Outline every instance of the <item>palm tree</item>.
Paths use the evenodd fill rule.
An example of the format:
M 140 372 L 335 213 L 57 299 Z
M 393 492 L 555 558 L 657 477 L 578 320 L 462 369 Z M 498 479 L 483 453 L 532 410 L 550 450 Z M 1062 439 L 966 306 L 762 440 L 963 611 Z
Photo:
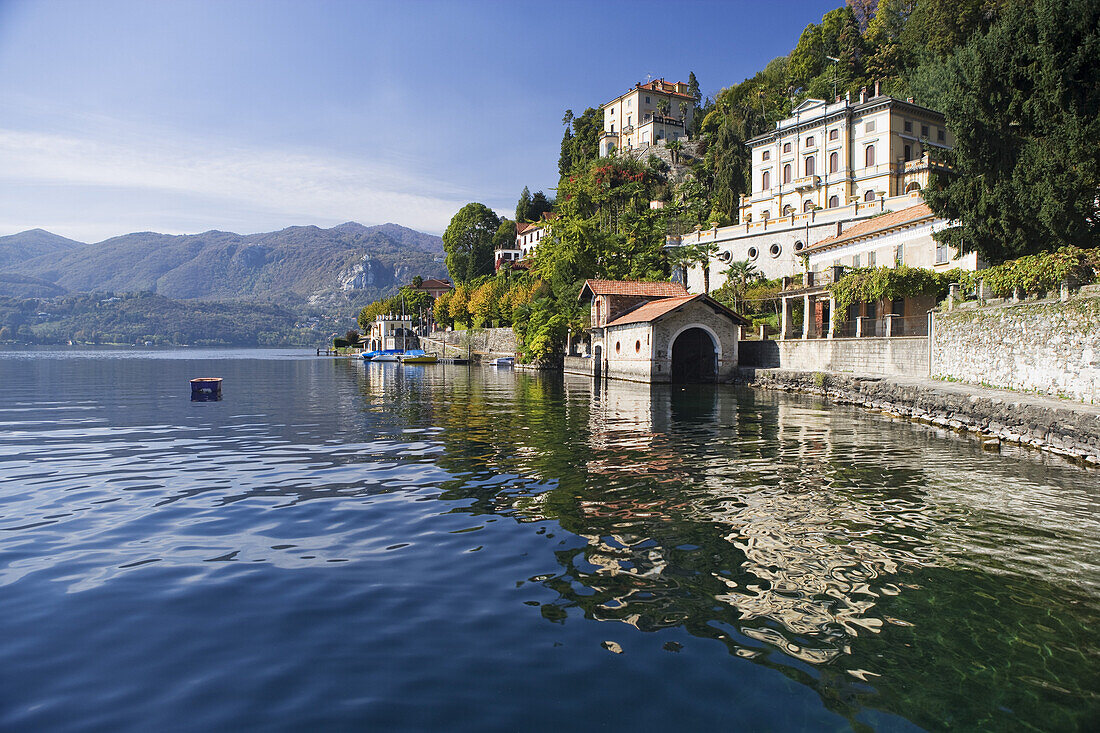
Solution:
M 732 261 L 723 273 L 727 278 L 727 282 L 732 283 L 734 294 L 734 309 L 737 310 L 737 300 L 743 296 L 749 285 L 761 279 L 761 272 L 748 260 Z
M 667 147 L 669 151 L 670 151 L 673 163 L 679 163 L 679 154 L 683 148 L 683 143 L 677 139 L 668 142 Z

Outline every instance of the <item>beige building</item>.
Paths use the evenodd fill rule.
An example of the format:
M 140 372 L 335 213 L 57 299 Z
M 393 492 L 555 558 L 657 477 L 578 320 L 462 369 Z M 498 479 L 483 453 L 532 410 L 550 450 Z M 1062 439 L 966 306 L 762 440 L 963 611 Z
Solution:
M 843 97 L 832 103 L 817 99 L 807 99 L 794 109 L 792 117 L 777 122 L 776 129 L 747 141 L 752 155 L 751 193 L 741 198 L 740 222 L 754 222 L 822 209 L 839 208 L 855 202 L 869 203 L 924 189 L 932 170 L 937 167 L 938 153 L 951 148 L 954 140 L 945 126 L 943 114 L 913 103 L 878 94 L 878 85 L 870 99 L 862 91 L 857 102 Z
M 985 266 L 975 253 L 959 254 L 952 248 L 935 240 L 932 235 L 950 226 L 949 222 L 936 216 L 924 203 L 861 222 L 835 236 L 823 240 L 806 249 L 808 269 L 802 284 L 785 287 L 782 293 L 781 339 L 919 335 L 927 335 L 927 312 L 936 306 L 935 295 L 923 295 L 853 304 L 846 313 L 834 316 L 836 305 L 828 287 L 850 269 L 908 266 L 938 271 L 955 269 L 978 270 Z M 797 314 L 801 316 L 801 324 L 796 325 Z
M 687 139 L 689 129 L 693 130 L 693 114 L 697 99 L 689 94 L 688 85 L 682 82 L 667 82 L 663 78 L 643 84 L 639 84 L 601 107 L 604 117 L 604 125 L 599 144 L 600 157 L 608 156 L 615 150 L 633 152 L 642 150 L 661 141 Z

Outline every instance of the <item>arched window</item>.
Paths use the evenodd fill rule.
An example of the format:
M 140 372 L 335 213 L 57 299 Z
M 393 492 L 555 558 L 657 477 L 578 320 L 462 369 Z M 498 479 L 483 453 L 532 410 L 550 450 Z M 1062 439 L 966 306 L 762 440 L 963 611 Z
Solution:
M 807 156 L 804 161 L 804 175 L 809 176 L 814 175 L 815 171 L 815 160 L 814 156 Z
M 782 214 L 784 216 L 791 214 L 794 210 L 794 207 L 788 204 L 783 207 Z
M 814 204 L 812 200 L 808 199 L 803 203 L 803 212 L 809 212 L 814 208 Z
M 771 187 L 770 180 L 770 171 L 765 171 L 762 175 L 762 190 L 766 190 Z
M 761 218 L 766 221 L 770 218 L 770 209 L 766 209 L 761 212 Z
M 828 208 L 835 208 L 839 206 L 839 199 L 837 195 L 832 195 L 828 200 Z
M 905 189 L 905 193 L 909 193 L 921 190 L 920 184 L 914 181 L 908 184 Z
M 875 164 L 875 150 L 874 145 L 868 145 L 865 150 L 865 167 L 873 167 Z
M 864 195 L 864 202 L 873 202 L 875 199 L 875 191 L 869 189 Z
M 785 164 L 783 168 L 783 183 L 791 183 L 791 173 L 792 173 L 790 164 Z
M 837 152 L 832 152 L 829 157 L 829 172 L 834 173 L 838 171 L 839 163 L 839 158 Z

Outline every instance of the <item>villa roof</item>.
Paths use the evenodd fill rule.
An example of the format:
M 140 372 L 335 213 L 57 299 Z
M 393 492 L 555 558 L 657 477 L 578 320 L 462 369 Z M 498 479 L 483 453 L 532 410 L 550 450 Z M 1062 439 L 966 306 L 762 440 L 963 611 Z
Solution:
M 419 289 L 423 290 L 428 289 L 451 288 L 452 285 L 449 281 L 436 278 L 429 278 L 422 281 Z
M 921 204 L 881 215 L 860 222 L 838 235 L 820 241 L 807 248 L 807 253 L 814 253 L 866 238 L 892 230 L 906 228 L 937 217 L 926 203 Z
M 603 295 L 638 296 L 653 298 L 669 298 L 688 295 L 687 288 L 681 283 L 659 282 L 623 281 L 588 279 L 585 283 L 577 299 L 584 300 L 586 291 L 592 296 Z
M 708 305 L 717 313 L 728 317 L 742 325 L 748 325 L 750 321 L 706 295 L 701 294 L 677 296 L 644 303 L 619 316 L 604 327 L 608 328 L 632 324 L 654 322 L 690 303 L 696 301 Z
M 530 230 L 539 228 L 543 225 L 536 223 L 518 222 L 516 225 L 516 229 L 517 235 L 523 234 Z

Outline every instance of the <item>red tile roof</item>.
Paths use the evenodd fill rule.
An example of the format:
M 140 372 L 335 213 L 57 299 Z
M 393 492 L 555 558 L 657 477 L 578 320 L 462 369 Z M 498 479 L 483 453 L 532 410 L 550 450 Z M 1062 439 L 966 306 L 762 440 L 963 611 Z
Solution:
M 451 288 L 452 284 L 448 281 L 434 278 L 430 278 L 422 281 L 419 289 L 423 290 L 428 289 Z
M 708 296 L 700 294 L 661 299 L 645 303 L 622 315 L 607 324 L 607 328 L 638 323 L 653 322 L 687 304 L 697 300 L 710 306 L 718 312 L 726 315 L 742 325 L 748 325 L 748 320 L 732 311 Z
M 518 235 L 522 234 L 532 229 L 538 228 L 542 225 L 533 223 L 518 222 L 516 226 L 516 231 Z
M 927 204 L 922 203 L 915 206 L 884 214 L 862 221 L 838 235 L 820 241 L 807 248 L 808 253 L 841 245 L 893 229 L 905 228 L 935 217 Z
M 686 287 L 682 283 L 662 282 L 620 281 L 588 279 L 582 289 L 579 298 L 583 300 L 586 289 L 591 295 L 609 295 L 640 296 L 654 298 L 668 298 L 688 295 Z

